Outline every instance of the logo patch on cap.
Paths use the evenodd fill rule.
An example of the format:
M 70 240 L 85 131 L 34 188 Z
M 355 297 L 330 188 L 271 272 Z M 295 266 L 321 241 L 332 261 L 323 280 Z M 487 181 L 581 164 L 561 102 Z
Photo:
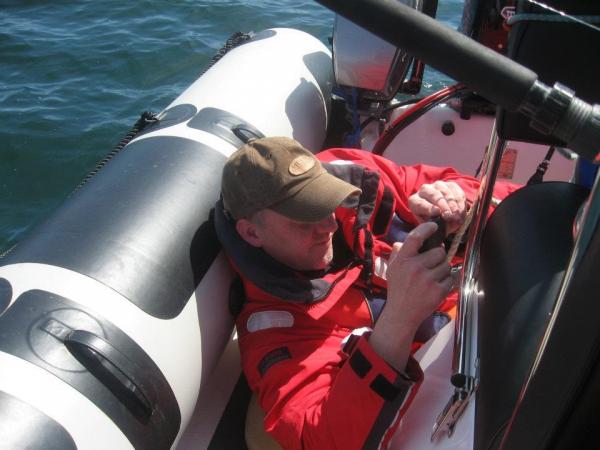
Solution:
M 305 173 L 315 166 L 315 159 L 312 157 L 307 155 L 299 156 L 292 161 L 289 166 L 289 170 L 290 174 L 297 176 Z

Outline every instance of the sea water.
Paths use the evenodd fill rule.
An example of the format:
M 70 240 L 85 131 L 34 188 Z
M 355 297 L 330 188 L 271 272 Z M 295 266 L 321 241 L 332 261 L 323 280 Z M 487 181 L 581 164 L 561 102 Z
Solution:
M 333 13 L 313 1 L 271 0 L 234 1 L 230 0 L 161 0 L 111 1 L 69 0 L 0 0 L 0 253 L 14 245 L 56 208 L 104 155 L 108 153 L 129 130 L 144 110 L 159 112 L 197 78 L 215 53 L 234 32 L 258 31 L 272 27 L 294 27 L 312 34 L 327 44 L 332 33 Z M 463 0 L 440 0 L 437 18 L 453 28 L 457 28 L 462 12 Z M 446 76 L 427 69 L 423 93 L 432 92 L 451 82 Z

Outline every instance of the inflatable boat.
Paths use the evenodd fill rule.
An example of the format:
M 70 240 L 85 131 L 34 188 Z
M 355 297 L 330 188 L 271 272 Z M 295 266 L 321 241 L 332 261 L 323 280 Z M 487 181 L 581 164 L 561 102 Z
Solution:
M 277 448 L 252 427 L 251 395 L 241 373 L 232 316 L 228 307 L 232 275 L 216 239 L 211 211 L 219 196 L 220 174 L 227 156 L 249 139 L 264 136 L 290 136 L 315 152 L 332 145 L 352 145 L 380 154 L 401 164 L 425 163 L 451 166 L 482 179 L 482 188 L 462 246 L 464 255 L 457 317 L 416 353 L 426 377 L 392 444 L 393 449 L 593 448 L 594 438 L 587 431 L 599 424 L 598 375 L 598 267 L 600 256 L 600 202 L 594 171 L 599 139 L 600 107 L 588 105 L 600 101 L 595 74 L 599 64 L 586 61 L 591 49 L 572 50 L 582 39 L 600 49 L 599 32 L 574 22 L 558 23 L 530 19 L 541 12 L 525 4 L 511 10 L 475 7 L 465 34 L 488 44 L 494 27 L 521 13 L 530 17 L 511 26 L 512 58 L 533 70 L 526 69 L 464 35 L 438 28 L 434 20 L 435 4 L 412 4 L 423 13 L 394 1 L 322 1 L 337 12 L 332 49 L 305 32 L 280 28 L 233 36 L 224 55 L 160 114 L 142 117 L 134 134 L 42 224 L 0 260 L 0 447 L 60 449 L 176 449 Z M 439 68 L 463 83 L 425 97 L 398 100 L 398 93 L 416 94 L 425 62 Z M 476 70 L 479 59 L 470 60 L 472 70 L 463 76 L 453 68 L 464 60 L 429 55 L 427 48 L 443 42 L 479 52 L 487 71 Z M 532 90 L 525 109 L 505 91 L 520 91 L 489 75 L 507 65 L 547 94 Z M 548 65 L 539 56 L 550 32 L 562 36 L 560 44 L 575 59 L 569 64 Z M 528 185 L 501 203 L 486 222 L 494 180 L 506 179 Z M 396 34 L 398 22 L 428 34 L 429 43 Z M 582 99 L 562 87 L 550 89 L 536 81 L 535 72 L 548 84 L 558 80 L 577 90 Z M 579 4 L 569 7 L 568 15 L 598 14 Z M 538 124 L 533 132 L 522 124 L 531 120 Z

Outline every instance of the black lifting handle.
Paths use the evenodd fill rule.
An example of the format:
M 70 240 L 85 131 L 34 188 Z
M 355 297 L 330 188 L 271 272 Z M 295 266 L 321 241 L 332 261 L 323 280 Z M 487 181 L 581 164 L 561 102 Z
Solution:
M 140 368 L 136 365 L 126 356 L 106 340 L 86 330 L 74 330 L 64 338 L 64 344 L 74 357 L 117 397 L 121 403 L 129 409 L 132 414 L 146 423 L 150 418 L 155 400 L 150 384 L 146 382 Z

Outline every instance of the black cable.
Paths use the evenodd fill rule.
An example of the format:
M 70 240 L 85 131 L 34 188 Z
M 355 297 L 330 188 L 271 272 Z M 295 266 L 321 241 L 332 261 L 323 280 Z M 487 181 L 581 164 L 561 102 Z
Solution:
M 551 159 L 555 151 L 555 147 L 551 146 L 548 151 L 543 161 L 538 165 L 534 174 L 530 178 L 527 183 L 527 185 L 537 184 L 543 182 L 543 178 L 548 168 Z
M 419 97 L 400 102 L 383 109 L 380 114 L 385 114 L 398 108 L 419 102 L 423 99 L 423 97 Z M 361 131 L 370 123 L 374 120 L 378 119 L 381 115 L 371 115 L 360 124 L 360 129 Z
M 441 103 L 445 102 L 452 98 L 457 97 L 471 91 L 468 87 L 461 87 L 457 89 L 417 110 L 397 123 L 393 124 L 377 142 L 373 148 L 372 152 L 373 154 L 382 155 L 389 145 L 400 132 L 426 113 Z

